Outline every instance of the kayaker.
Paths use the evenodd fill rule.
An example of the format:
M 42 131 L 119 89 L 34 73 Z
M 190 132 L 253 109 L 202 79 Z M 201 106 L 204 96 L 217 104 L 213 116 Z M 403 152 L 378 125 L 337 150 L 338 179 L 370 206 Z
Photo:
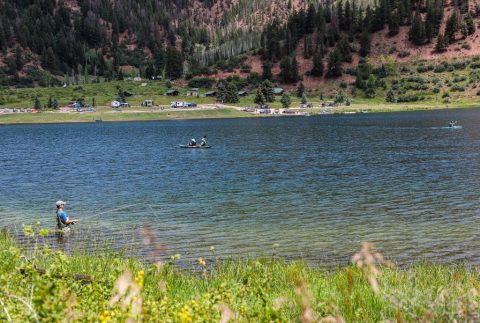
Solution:
M 206 136 L 205 134 L 201 140 L 201 142 L 200 146 L 207 146 L 206 137 Z
M 196 142 L 195 138 L 192 138 L 190 144 L 189 142 L 189 146 L 196 146 L 197 145 Z
M 57 212 L 56 210 L 57 225 L 58 229 L 63 229 L 78 222 L 78 220 L 70 220 L 64 210 L 66 202 L 60 200 L 56 202 Z

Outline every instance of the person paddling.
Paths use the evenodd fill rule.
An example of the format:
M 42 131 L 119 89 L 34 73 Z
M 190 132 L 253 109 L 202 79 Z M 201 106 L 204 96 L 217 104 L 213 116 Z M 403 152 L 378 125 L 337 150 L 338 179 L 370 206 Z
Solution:
M 202 146 L 207 146 L 206 137 L 207 137 L 205 134 L 201 140 L 201 142 L 200 146 L 204 147 Z
M 66 202 L 60 200 L 56 202 L 57 212 L 56 210 L 57 226 L 59 230 L 63 229 L 78 222 L 78 220 L 70 220 L 64 210 Z
M 192 138 L 189 144 L 189 146 L 196 146 L 197 145 L 196 142 L 195 138 Z

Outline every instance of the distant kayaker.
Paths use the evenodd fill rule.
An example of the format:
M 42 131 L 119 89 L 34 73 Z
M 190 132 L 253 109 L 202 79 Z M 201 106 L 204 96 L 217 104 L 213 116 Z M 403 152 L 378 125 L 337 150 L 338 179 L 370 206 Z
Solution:
M 56 210 L 57 225 L 58 229 L 62 229 L 78 222 L 78 220 L 70 220 L 64 210 L 66 202 L 60 200 L 56 202 L 57 212 Z
M 197 145 L 196 142 L 195 138 L 192 138 L 190 144 L 189 142 L 189 146 L 196 146 Z
M 206 136 L 207 137 L 205 134 L 201 140 L 201 142 L 200 146 L 207 146 Z

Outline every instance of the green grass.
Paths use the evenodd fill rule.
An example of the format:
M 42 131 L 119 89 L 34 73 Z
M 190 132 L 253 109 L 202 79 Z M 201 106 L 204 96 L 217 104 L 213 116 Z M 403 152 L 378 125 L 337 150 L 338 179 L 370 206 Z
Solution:
M 46 104 L 49 98 L 57 98 L 60 106 L 65 106 L 81 97 L 88 103 L 95 101 L 98 113 L 40 113 L 36 115 L 25 113 L 19 113 L 8 115 L 0 114 L 0 124 L 15 123 L 91 122 L 100 119 L 104 121 L 163 120 L 171 119 L 247 117 L 252 115 L 230 109 L 213 109 L 216 99 L 203 96 L 209 89 L 201 89 L 198 97 L 186 96 L 189 90 L 184 81 L 173 82 L 172 87 L 180 91 L 180 97 L 170 97 L 163 95 L 168 89 L 165 82 L 155 81 L 115 81 L 110 83 L 86 84 L 76 86 L 49 88 L 38 88 L 0 89 L 0 107 L 31 108 L 36 95 L 40 98 L 42 104 Z M 420 66 L 440 66 L 443 61 L 423 61 L 412 63 L 393 64 L 394 74 L 385 79 L 386 87 L 376 89 L 376 96 L 368 99 L 361 89 L 355 89 L 351 83 L 343 90 L 350 99 L 352 104 L 333 109 L 337 112 L 356 111 L 383 112 L 426 109 L 463 108 L 480 107 L 480 89 L 477 85 L 480 79 L 480 69 L 476 68 L 480 60 L 477 56 L 462 60 L 452 60 L 448 62 L 451 69 L 455 62 L 463 61 L 468 63 L 465 69 L 446 70 L 440 74 L 431 69 L 421 73 L 417 71 Z M 420 77 L 424 79 L 428 89 L 421 90 L 407 89 L 403 95 L 418 95 L 424 98 L 420 101 L 404 103 L 385 103 L 386 93 L 396 81 L 412 77 Z M 318 108 L 321 95 L 325 101 L 333 101 L 340 88 L 341 79 L 335 79 L 306 90 L 308 102 Z M 122 113 L 115 113 L 110 107 L 111 101 L 116 100 L 118 89 L 131 92 L 135 95 L 126 99 L 132 107 L 124 109 Z M 168 110 L 160 111 L 159 106 L 168 107 L 172 101 L 189 101 L 204 107 L 200 110 Z M 238 107 L 254 107 L 255 92 L 246 97 L 241 97 L 240 102 L 230 105 Z M 289 90 L 292 101 L 292 108 L 300 107 L 300 99 L 295 96 L 295 87 Z M 149 109 L 139 106 L 146 99 L 155 101 L 156 108 Z M 275 109 L 281 108 L 280 98 L 276 96 L 276 101 L 268 104 Z M 454 91 L 454 85 L 466 90 Z M 448 91 L 449 97 L 446 99 L 441 96 Z M 406 86 L 412 86 L 415 82 L 405 82 Z M 312 115 L 320 112 L 313 110 Z M 436 87 L 440 92 L 433 92 Z M 143 82 L 147 86 L 141 86 Z
M 17 247 L 6 232 L 1 232 L 0 240 L 0 321 L 33 321 L 36 315 L 40 321 L 81 321 L 122 322 L 129 318 L 136 321 L 157 322 L 219 322 L 221 315 L 230 315 L 235 322 L 277 322 L 317 321 L 330 317 L 342 318 L 348 322 L 409 321 L 475 321 L 479 319 L 480 307 L 480 275 L 478 269 L 462 265 L 419 264 L 403 269 L 374 265 L 381 271 L 378 280 L 379 292 L 375 294 L 368 279 L 372 274 L 368 269 L 350 266 L 329 270 L 319 267 L 311 267 L 302 262 L 286 262 L 273 256 L 256 259 L 230 260 L 215 262 L 215 254 L 206 255 L 189 269 L 175 267 L 175 257 L 163 264 L 151 264 L 113 252 L 106 251 L 89 254 L 77 252 L 67 255 L 39 245 L 28 253 Z M 89 285 L 73 279 L 73 273 L 93 276 L 93 282 Z M 45 275 L 38 274 L 34 267 L 47 269 Z M 36 313 L 31 312 L 19 299 L 30 305 Z M 34 242 L 39 234 L 29 230 Z M 22 267 L 26 274 L 19 273 Z
M 151 112 L 147 111 L 141 112 L 128 112 L 130 111 L 117 112 L 108 110 L 100 109 L 100 111 L 93 113 L 40 113 L 36 114 L 24 113 L 0 115 L 0 124 L 44 123 L 58 123 L 81 122 L 95 122 L 99 120 L 106 122 L 135 121 L 173 120 L 178 119 L 203 119 L 248 117 L 252 115 L 232 109 L 196 110 L 185 111 L 187 110 L 172 110 L 157 112 Z

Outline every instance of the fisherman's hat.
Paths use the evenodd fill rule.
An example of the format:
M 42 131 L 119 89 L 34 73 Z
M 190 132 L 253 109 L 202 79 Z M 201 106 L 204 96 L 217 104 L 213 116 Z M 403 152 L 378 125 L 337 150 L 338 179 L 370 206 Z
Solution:
M 56 202 L 56 206 L 64 205 L 67 203 L 61 200 L 60 200 Z

